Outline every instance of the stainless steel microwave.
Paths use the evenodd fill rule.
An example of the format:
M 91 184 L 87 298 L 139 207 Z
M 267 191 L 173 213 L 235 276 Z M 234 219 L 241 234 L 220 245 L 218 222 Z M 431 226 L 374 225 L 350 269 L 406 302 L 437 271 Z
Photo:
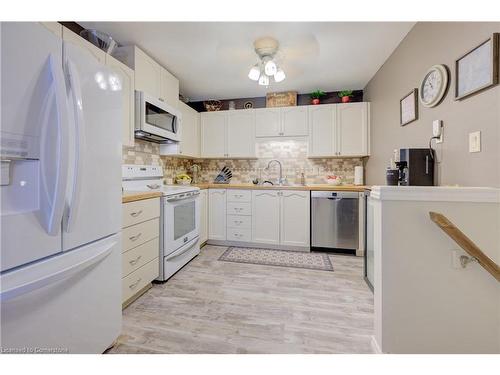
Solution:
M 135 91 L 135 137 L 158 143 L 170 143 L 180 141 L 181 117 L 180 111 L 164 102 L 159 99 L 153 97 L 142 91 Z

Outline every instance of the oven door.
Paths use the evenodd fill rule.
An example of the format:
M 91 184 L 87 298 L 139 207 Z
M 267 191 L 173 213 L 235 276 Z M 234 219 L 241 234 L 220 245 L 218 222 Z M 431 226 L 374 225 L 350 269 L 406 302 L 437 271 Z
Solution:
M 136 94 L 136 112 L 138 116 L 136 123 L 136 131 L 138 130 L 158 137 L 175 141 L 180 141 L 180 130 L 181 118 L 178 110 L 159 100 L 150 96 L 143 92 L 137 91 Z
M 192 196 L 185 198 L 171 198 L 165 197 L 163 201 L 163 222 L 162 226 L 163 232 L 163 256 L 167 256 L 187 243 L 199 236 L 199 192 L 194 192 Z

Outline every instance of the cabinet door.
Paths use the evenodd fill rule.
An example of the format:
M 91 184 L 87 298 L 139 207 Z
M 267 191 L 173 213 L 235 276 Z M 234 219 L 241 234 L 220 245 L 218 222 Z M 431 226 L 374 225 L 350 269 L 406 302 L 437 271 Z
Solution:
M 179 80 L 169 72 L 165 68 L 161 67 L 160 95 L 160 99 L 175 108 L 177 107 L 179 100 Z
M 201 157 L 214 158 L 226 157 L 226 125 L 227 111 L 219 111 L 217 112 L 201 112 L 201 138 L 202 142 L 201 153 Z
M 134 57 L 135 79 L 135 89 L 139 91 L 143 91 L 154 97 L 160 98 L 161 94 L 160 90 L 161 84 L 162 67 L 155 61 L 138 48 L 136 47 L 134 51 L 135 55 Z
M 287 107 L 281 108 L 281 119 L 282 129 L 281 131 L 283 136 L 308 136 L 308 115 L 307 106 L 299 106 L 297 107 Z
M 106 53 L 83 38 L 69 29 L 63 26 L 63 40 L 79 46 L 87 50 L 96 58 L 98 62 L 104 65 L 105 63 L 105 57 Z
M 256 137 L 268 137 L 279 136 L 281 135 L 280 108 L 263 108 L 259 109 L 255 109 L 255 117 Z
M 252 190 L 252 242 L 279 245 L 280 223 L 280 204 L 278 191 L 272 190 Z
M 369 126 L 368 111 L 369 103 L 361 102 L 363 103 L 355 103 L 337 104 L 337 111 L 338 147 L 341 156 L 361 156 L 368 155 L 368 142 Z
M 53 33 L 59 37 L 62 38 L 62 26 L 60 23 L 56 22 L 40 22 L 40 24 L 41 24 Z
M 336 122 L 336 105 L 333 104 L 329 105 L 314 105 L 308 107 L 309 115 L 309 144 L 308 157 L 324 157 L 335 156 L 337 152 Z
M 106 65 L 112 68 L 119 77 L 121 83 L 121 87 L 123 99 L 123 107 L 122 114 L 123 112 L 122 125 L 122 143 L 126 146 L 134 146 L 134 120 L 135 122 L 134 113 L 134 95 L 134 71 L 121 62 L 109 55 L 106 55 Z
M 199 131 L 199 113 L 184 103 L 179 101 L 177 106 L 180 110 L 182 115 L 180 148 L 179 153 L 184 156 L 195 157 L 195 158 L 199 157 L 199 140 L 200 136 Z
M 226 240 L 226 189 L 209 189 L 208 223 L 208 238 L 212 240 Z
M 205 189 L 200 191 L 200 245 L 208 240 L 208 191 L 209 190 Z
M 237 111 L 228 111 L 227 136 L 227 153 L 229 157 L 238 158 L 246 157 L 253 158 L 256 156 L 255 147 L 255 110 L 239 110 Z
M 280 191 L 281 198 L 280 217 L 281 222 L 280 231 L 281 245 L 292 246 L 299 246 L 308 247 L 310 243 L 310 194 L 308 191 Z

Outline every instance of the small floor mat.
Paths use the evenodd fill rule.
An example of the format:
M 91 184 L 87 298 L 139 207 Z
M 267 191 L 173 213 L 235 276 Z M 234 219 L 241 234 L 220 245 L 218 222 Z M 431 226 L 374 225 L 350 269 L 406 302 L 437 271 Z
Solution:
M 315 270 L 330 271 L 334 271 L 331 261 L 327 254 L 323 253 L 316 253 L 267 249 L 234 247 L 230 247 L 217 259 L 220 261 L 277 266 L 310 269 Z

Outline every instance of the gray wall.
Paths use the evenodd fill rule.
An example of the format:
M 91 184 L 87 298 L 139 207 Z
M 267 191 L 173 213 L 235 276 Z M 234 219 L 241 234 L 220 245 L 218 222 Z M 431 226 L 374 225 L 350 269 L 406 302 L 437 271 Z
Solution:
M 417 23 L 364 89 L 364 99 L 371 102 L 371 155 L 368 159 L 366 168 L 367 184 L 385 184 L 385 170 L 389 163 L 393 149 L 403 147 L 426 147 L 432 134 L 432 121 L 438 119 L 444 122 L 444 142 L 438 146 L 433 143 L 438 155 L 437 180 L 439 185 L 486 186 L 500 187 L 500 90 L 499 85 L 458 102 L 454 100 L 454 60 L 489 37 L 494 32 L 500 32 L 500 23 L 460 23 Z M 451 70 L 451 84 L 448 93 L 441 104 L 433 108 L 425 108 L 419 104 L 419 119 L 403 127 L 399 126 L 399 100 L 413 88 L 418 88 L 421 81 L 428 68 L 435 64 L 446 64 Z M 481 130 L 482 151 L 478 153 L 468 153 L 468 133 Z

